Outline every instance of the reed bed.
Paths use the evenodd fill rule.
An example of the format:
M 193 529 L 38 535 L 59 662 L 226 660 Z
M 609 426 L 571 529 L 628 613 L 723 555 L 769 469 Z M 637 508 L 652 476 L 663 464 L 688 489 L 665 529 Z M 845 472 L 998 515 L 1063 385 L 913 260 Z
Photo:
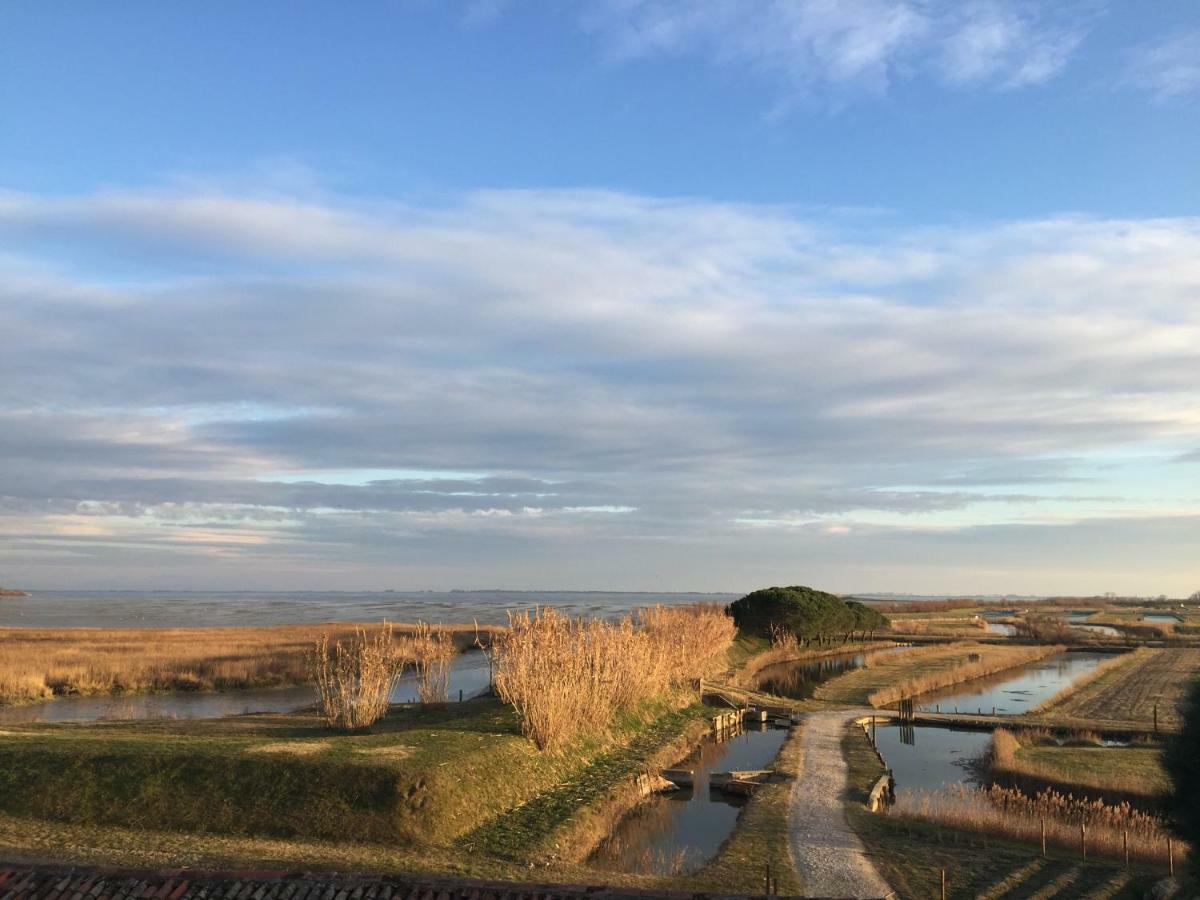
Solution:
M 1018 790 L 996 786 L 980 789 L 957 785 L 941 791 L 902 791 L 885 814 L 892 817 L 921 820 L 948 827 L 1020 841 L 1039 843 L 1044 821 L 1047 845 L 1078 852 L 1081 844 L 1081 825 L 1085 827 L 1087 854 L 1122 859 L 1126 834 L 1131 860 L 1166 867 L 1170 832 L 1162 818 L 1139 810 L 1127 803 L 1107 804 L 1098 800 L 1081 799 L 1049 789 L 1032 796 Z M 1181 841 L 1176 841 L 1177 860 L 1183 858 L 1189 848 Z
M 226 690 L 305 683 L 311 679 L 305 655 L 326 632 L 332 640 L 351 640 L 360 624 L 327 624 L 248 628 L 140 629 L 0 629 L 0 703 L 20 703 L 61 695 L 85 695 L 174 690 Z M 466 649 L 476 638 L 475 626 L 445 626 L 457 648 Z M 396 624 L 393 631 L 396 641 L 415 632 L 417 625 Z M 485 644 L 499 628 L 487 625 L 480 632 Z
M 716 605 L 701 604 L 687 607 L 654 607 L 614 622 L 595 619 L 573 619 L 549 608 L 509 615 L 509 629 L 494 642 L 495 687 L 502 700 L 513 705 L 520 717 L 522 730 L 540 750 L 556 752 L 577 736 L 601 734 L 617 712 L 634 710 L 639 704 L 704 674 L 725 657 L 736 633 L 732 620 Z
M 956 666 L 931 671 L 886 685 L 868 695 L 867 700 L 872 706 L 878 708 L 905 698 L 912 697 L 1039 660 L 1045 657 L 1065 650 L 1061 645 L 1043 646 L 992 648 L 985 652 L 981 647 L 977 660 L 968 660 Z M 910 654 L 909 661 L 915 658 Z

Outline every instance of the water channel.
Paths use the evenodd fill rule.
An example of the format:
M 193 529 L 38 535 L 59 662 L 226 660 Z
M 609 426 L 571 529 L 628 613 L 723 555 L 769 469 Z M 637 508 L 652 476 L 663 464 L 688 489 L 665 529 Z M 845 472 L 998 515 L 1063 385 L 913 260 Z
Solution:
M 757 729 L 750 729 L 724 742 L 706 742 L 677 768 L 694 770 L 693 787 L 648 797 L 627 814 L 592 855 L 590 862 L 600 868 L 649 874 L 672 875 L 694 872 L 715 855 L 723 842 L 734 830 L 741 807 L 747 802 L 745 798 L 724 793 L 708 786 L 712 772 L 764 769 L 775 758 L 787 737 L 788 729 L 763 726 Z
M 219 692 L 174 692 L 92 696 L 68 696 L 28 705 L 0 707 L 0 724 L 114 720 L 211 718 L 255 712 L 271 713 L 290 712 L 311 706 L 317 702 L 316 689 L 309 684 L 289 687 L 253 689 Z M 456 657 L 451 666 L 449 682 L 449 697 L 457 702 L 460 690 L 464 699 L 478 695 L 489 687 L 490 675 L 486 657 L 479 650 L 469 650 Z M 391 696 L 392 703 L 411 703 L 418 699 L 416 678 L 410 672 L 396 683 Z
M 820 684 L 847 672 L 866 666 L 869 656 L 911 650 L 910 646 L 896 646 L 873 651 L 853 652 L 822 657 L 782 662 L 766 667 L 759 672 L 755 680 L 755 689 L 781 697 L 793 699 L 809 699 Z
M 1066 689 L 1078 678 L 1091 671 L 1112 654 L 1072 651 L 1058 654 L 1017 669 L 999 673 L 918 697 L 918 709 L 928 711 L 976 713 L 981 710 L 986 714 L 1013 715 L 1027 712 Z M 876 746 L 893 772 L 898 790 L 937 790 L 953 784 L 978 785 L 974 760 L 985 754 L 991 739 L 991 731 L 959 729 L 929 725 L 881 725 L 876 730 Z

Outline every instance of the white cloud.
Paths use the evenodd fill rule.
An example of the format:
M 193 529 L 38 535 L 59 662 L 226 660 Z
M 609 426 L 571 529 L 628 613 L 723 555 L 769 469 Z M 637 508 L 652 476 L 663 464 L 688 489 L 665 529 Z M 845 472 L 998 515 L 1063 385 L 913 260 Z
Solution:
M 576 558 L 602 546 L 616 564 L 650 541 L 689 572 L 691 547 L 719 556 L 744 531 L 830 539 L 862 561 L 896 530 L 955 532 L 989 520 L 1020 529 L 1049 518 L 1078 527 L 1097 517 L 1124 521 L 1140 510 L 1184 524 L 1197 513 L 1195 494 L 1168 488 L 1200 442 L 1200 220 L 1060 217 L 962 227 L 856 231 L 851 220 L 779 209 L 593 191 L 495 191 L 466 195 L 438 208 L 229 195 L 210 191 L 123 191 L 59 198 L 9 194 L 0 205 L 0 238 L 15 248 L 0 271 L 0 512 L 9 560 L 72 547 L 103 567 L 170 552 L 173 566 L 195 545 L 288 572 L 290 563 L 383 567 L 398 554 L 433 554 L 452 573 L 478 564 L 480 584 L 518 564 Z M 1136 479 L 1108 460 L 1156 457 Z M 783 536 L 765 540 L 779 562 L 790 552 Z M 1180 537 L 1174 570 L 1192 565 Z M 146 258 L 156 259 L 153 278 L 141 277 Z M 88 271 L 99 247 L 105 266 Z
M 1158 41 L 1141 45 L 1130 52 L 1125 72 L 1125 80 L 1128 85 L 1148 92 L 1158 100 L 1164 102 L 1188 99 L 1200 94 L 1200 30 L 1192 30 L 1166 37 Z
M 763 0 L 751 3 L 729 0 L 694 3 L 683 0 L 604 0 L 586 14 L 583 25 L 602 39 L 609 55 L 617 60 L 659 56 L 697 56 L 721 66 L 743 66 L 782 83 L 786 93 L 802 95 L 851 92 L 884 93 L 893 83 L 928 74 L 952 85 L 979 85 L 1009 90 L 1039 84 L 1053 78 L 1065 67 L 1085 35 L 1090 20 L 1077 3 L 1052 7 L 1026 0 L 979 0 L 967 3 L 948 0 Z

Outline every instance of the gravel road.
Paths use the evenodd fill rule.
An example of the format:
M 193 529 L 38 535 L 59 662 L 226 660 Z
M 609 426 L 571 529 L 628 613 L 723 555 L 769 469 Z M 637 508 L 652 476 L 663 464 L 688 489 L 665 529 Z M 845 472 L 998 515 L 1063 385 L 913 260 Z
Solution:
M 790 823 L 790 840 L 793 857 L 808 896 L 838 898 L 882 898 L 894 895 L 873 866 L 861 841 L 848 825 L 843 807 L 843 798 L 848 786 L 848 768 L 840 748 L 845 726 L 863 714 L 839 711 L 806 714 L 801 734 L 800 771 L 793 790 Z

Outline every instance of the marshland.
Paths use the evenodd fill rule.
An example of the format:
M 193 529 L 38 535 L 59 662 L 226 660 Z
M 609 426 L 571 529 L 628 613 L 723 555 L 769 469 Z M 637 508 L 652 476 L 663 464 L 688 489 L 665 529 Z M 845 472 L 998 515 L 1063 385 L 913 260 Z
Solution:
M 1190 845 L 1173 831 L 1173 783 L 1162 750 L 1183 725 L 1178 704 L 1200 668 L 1200 646 L 1128 635 L 1117 646 L 1086 631 L 1054 630 L 1055 642 L 1039 642 L 1025 623 L 1068 618 L 1055 603 L 1001 612 L 1013 630 L 1001 636 L 977 625 L 997 617 L 977 604 L 863 604 L 801 587 L 754 592 L 734 603 L 658 604 L 608 616 L 571 615 L 548 605 L 511 610 L 501 625 L 350 623 L 202 629 L 6 629 L 0 633 L 5 689 L 0 721 L 0 836 L 21 857 L 209 866 L 295 864 L 420 870 L 510 878 L 532 866 L 545 878 L 754 892 L 766 870 L 792 894 L 819 890 L 792 828 L 794 797 L 807 786 L 796 760 L 805 753 L 807 716 L 841 711 L 844 775 L 850 785 L 842 813 L 881 875 L 920 897 L 933 872 L 908 856 L 918 844 L 939 855 L 959 892 L 1033 879 L 1088 883 L 1108 872 L 1138 891 L 1186 860 Z M 261 698 L 275 691 L 289 699 L 286 708 L 215 717 L 171 715 L 179 698 Z M 53 722 L 13 714 L 79 703 L 151 702 L 140 715 Z M 887 774 L 894 802 L 868 804 L 869 789 Z M 1120 622 L 1130 610 L 1112 605 L 1088 614 Z M 976 848 L 1003 849 L 983 864 Z

